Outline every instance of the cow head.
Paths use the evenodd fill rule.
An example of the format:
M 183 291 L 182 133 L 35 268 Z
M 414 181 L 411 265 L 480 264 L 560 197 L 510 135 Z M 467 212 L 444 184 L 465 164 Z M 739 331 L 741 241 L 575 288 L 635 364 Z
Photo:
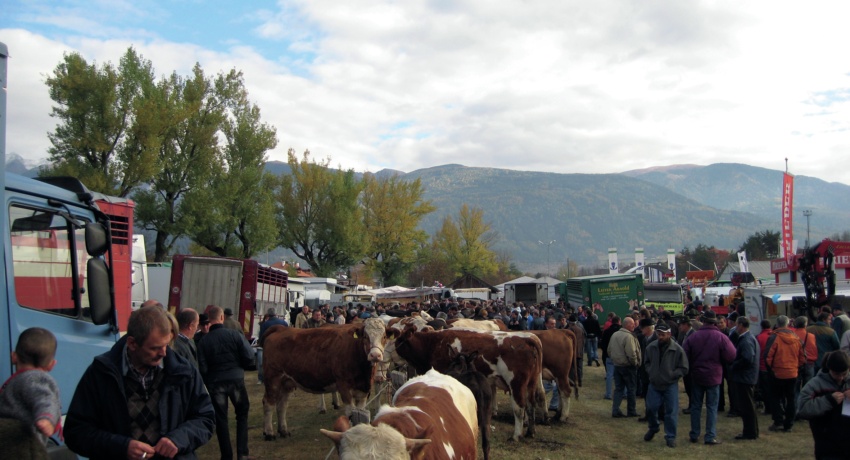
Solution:
M 384 358 L 384 348 L 387 340 L 386 333 L 386 328 L 382 320 L 375 318 L 368 318 L 363 322 L 363 327 L 357 330 L 363 335 L 362 339 L 368 359 L 372 364 L 382 362 Z
M 398 346 L 403 344 L 414 333 L 418 331 L 434 331 L 424 320 L 417 318 L 403 318 L 410 321 L 403 321 L 397 322 L 386 331 L 388 342 L 384 351 L 383 361 L 378 364 L 375 376 L 375 381 L 380 383 L 386 381 L 390 370 L 394 366 L 401 366 L 407 363 L 398 354 L 396 350 Z
M 413 458 L 420 458 L 421 449 L 431 443 L 431 439 L 414 439 L 406 438 L 394 428 L 384 423 L 374 426 L 367 424 L 360 424 L 352 428 L 346 417 L 340 417 L 334 425 L 334 431 L 321 429 L 320 432 L 335 443 L 340 460 L 407 460 Z
M 475 371 L 475 367 L 473 363 L 480 353 L 477 351 L 473 351 L 468 353 L 464 353 L 456 350 L 451 344 L 447 344 L 448 350 L 448 355 L 451 361 L 446 369 L 445 374 L 450 374 L 454 373 L 459 374 L 463 374 L 471 371 Z

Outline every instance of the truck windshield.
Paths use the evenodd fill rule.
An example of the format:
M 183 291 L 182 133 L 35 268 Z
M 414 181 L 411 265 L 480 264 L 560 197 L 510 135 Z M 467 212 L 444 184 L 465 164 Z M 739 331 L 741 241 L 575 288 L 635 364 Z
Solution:
M 13 262 L 15 296 L 19 304 L 24 307 L 72 317 L 80 317 L 88 310 L 88 294 L 81 288 L 85 283 L 87 254 L 85 250 L 84 229 L 72 226 L 66 218 L 54 212 L 12 205 L 10 209 L 11 251 Z

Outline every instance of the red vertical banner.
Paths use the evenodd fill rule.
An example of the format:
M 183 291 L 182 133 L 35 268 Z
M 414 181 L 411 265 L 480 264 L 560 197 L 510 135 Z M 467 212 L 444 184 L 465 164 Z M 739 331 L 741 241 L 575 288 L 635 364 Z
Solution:
M 793 258 L 793 196 L 794 176 L 786 172 L 783 177 L 782 198 L 782 246 L 785 258 L 789 263 Z

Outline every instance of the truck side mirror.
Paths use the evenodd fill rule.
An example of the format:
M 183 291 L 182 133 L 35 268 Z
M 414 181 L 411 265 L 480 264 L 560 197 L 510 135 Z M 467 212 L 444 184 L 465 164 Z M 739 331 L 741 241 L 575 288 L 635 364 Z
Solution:
M 92 258 L 87 261 L 87 279 L 88 295 L 91 319 L 94 324 L 99 325 L 106 324 L 110 320 L 112 309 L 112 299 L 110 291 L 109 271 L 104 260 L 100 258 Z
M 101 257 L 109 248 L 109 243 L 106 229 L 101 223 L 91 222 L 85 226 L 85 233 L 86 249 L 89 255 L 93 257 Z

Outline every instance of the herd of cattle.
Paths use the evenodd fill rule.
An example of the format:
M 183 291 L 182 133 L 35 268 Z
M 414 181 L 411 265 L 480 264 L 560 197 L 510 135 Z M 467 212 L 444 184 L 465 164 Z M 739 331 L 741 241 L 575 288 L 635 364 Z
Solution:
M 543 380 L 556 380 L 560 397 L 555 419 L 564 423 L 569 415 L 571 391 L 576 385 L 576 360 L 581 358 L 574 333 L 567 329 L 509 332 L 501 321 L 452 320 L 446 329 L 435 331 L 422 317 L 392 318 L 368 318 L 361 323 L 328 326 L 312 329 L 300 329 L 277 326 L 270 328 L 263 339 L 264 409 L 264 436 L 266 440 L 290 436 L 285 415 L 289 398 L 296 389 L 319 394 L 338 392 L 348 414 L 365 408 L 374 383 L 387 380 L 392 366 L 405 366 L 419 374 L 396 391 L 391 406 L 383 406 L 370 423 L 351 427 L 347 417 L 339 417 L 332 430 L 321 431 L 336 444 L 341 459 L 366 458 L 475 459 L 477 450 L 477 438 L 480 432 L 485 459 L 489 458 L 489 428 L 496 388 L 509 393 L 514 417 L 514 428 L 510 440 L 520 439 L 524 422 L 528 425 L 526 436 L 533 437 L 536 416 L 547 418 Z M 273 426 L 273 412 L 277 415 L 277 431 Z

